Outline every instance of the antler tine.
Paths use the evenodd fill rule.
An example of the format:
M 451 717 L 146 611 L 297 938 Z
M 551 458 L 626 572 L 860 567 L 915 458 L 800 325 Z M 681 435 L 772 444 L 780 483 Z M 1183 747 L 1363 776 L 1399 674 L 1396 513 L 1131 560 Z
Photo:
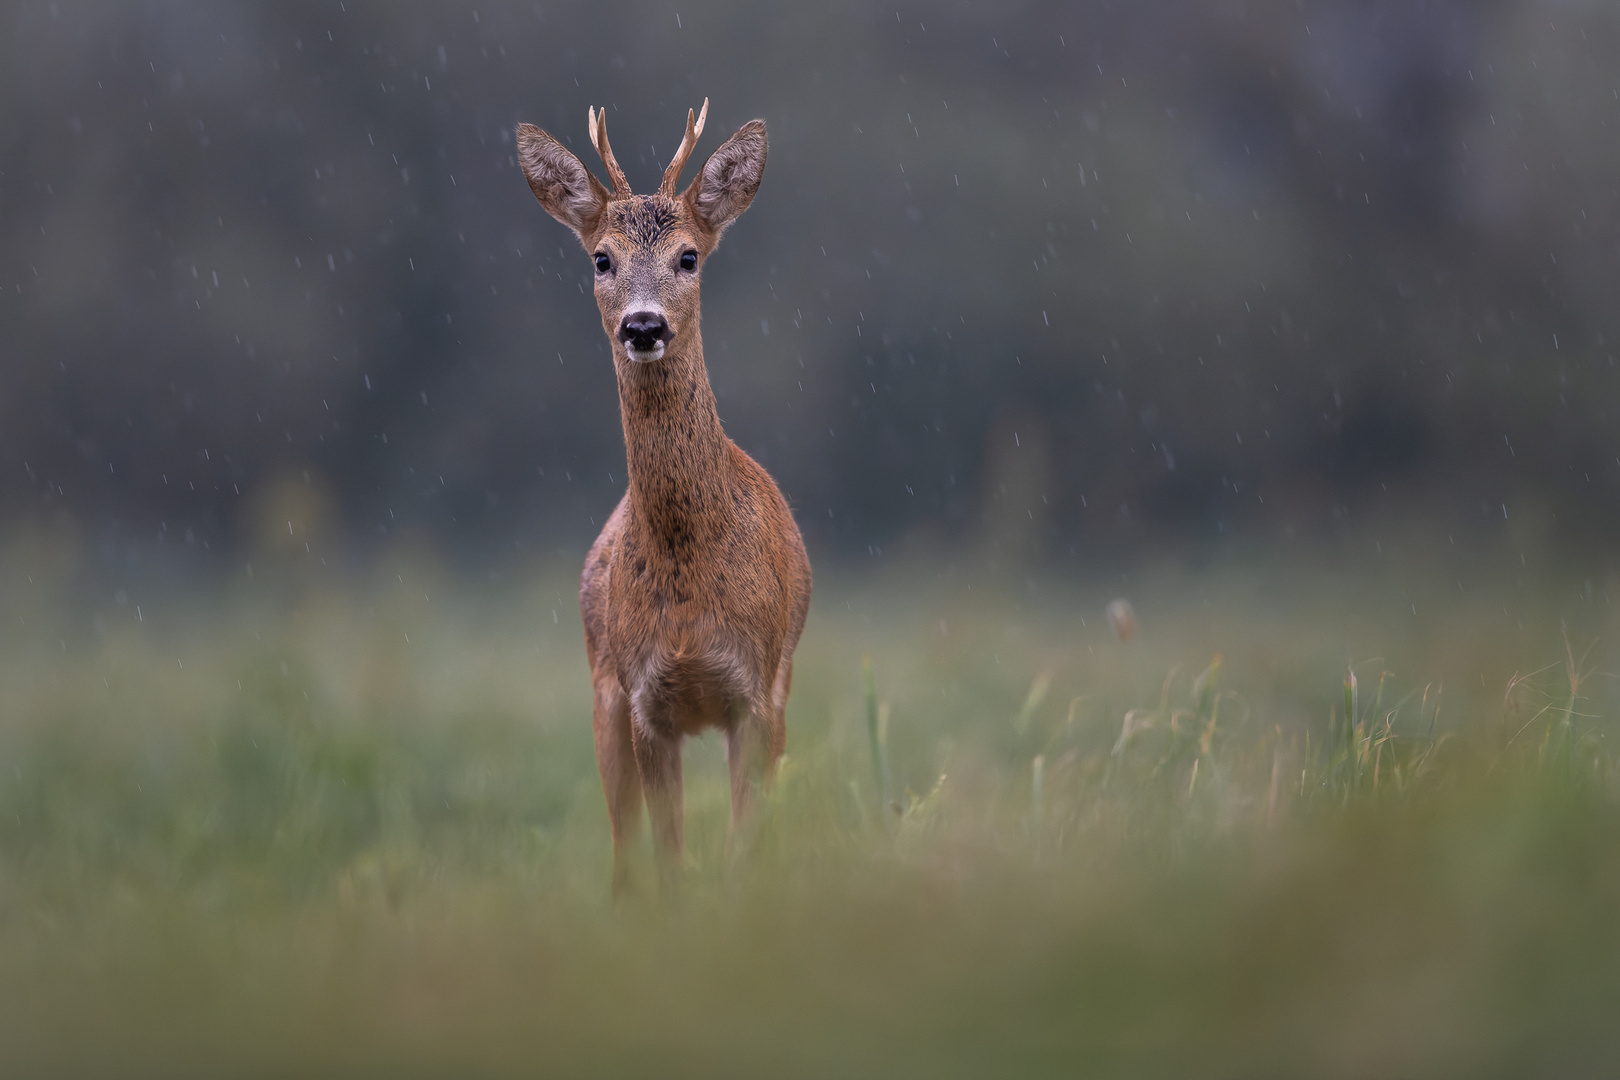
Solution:
M 599 113 L 592 107 L 588 107 L 588 129 L 593 143 L 607 170 L 612 187 L 612 198 L 617 199 L 625 199 L 631 197 L 632 193 L 625 175 L 616 161 L 609 143 L 605 125 L 605 108 Z
M 708 107 L 708 98 L 704 99 L 701 111 L 694 122 L 692 110 L 689 109 L 685 135 L 680 146 L 665 173 L 659 191 L 659 195 L 672 198 L 676 196 L 679 175 L 695 147 L 697 139 L 703 131 Z

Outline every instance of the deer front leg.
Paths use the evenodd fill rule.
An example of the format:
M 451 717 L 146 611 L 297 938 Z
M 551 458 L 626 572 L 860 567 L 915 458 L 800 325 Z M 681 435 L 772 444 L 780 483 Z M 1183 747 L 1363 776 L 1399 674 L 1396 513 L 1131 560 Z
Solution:
M 593 713 L 593 733 L 598 764 L 609 816 L 612 835 L 614 861 L 612 892 L 615 900 L 623 895 L 629 884 L 629 856 L 640 829 L 643 795 L 639 767 L 633 747 L 630 703 L 617 679 L 610 676 L 597 682 Z
M 678 737 L 662 735 L 646 722 L 646 717 L 637 716 L 633 719 L 631 730 L 636 762 L 652 828 L 655 852 L 662 887 L 666 893 L 678 883 L 683 847 L 683 803 L 682 770 Z
M 736 710 L 735 717 L 726 732 L 726 754 L 730 779 L 731 809 L 728 850 L 735 854 L 749 847 L 749 829 L 754 819 L 761 791 L 771 778 L 783 748 L 782 727 L 779 713 L 770 697 L 761 697 Z

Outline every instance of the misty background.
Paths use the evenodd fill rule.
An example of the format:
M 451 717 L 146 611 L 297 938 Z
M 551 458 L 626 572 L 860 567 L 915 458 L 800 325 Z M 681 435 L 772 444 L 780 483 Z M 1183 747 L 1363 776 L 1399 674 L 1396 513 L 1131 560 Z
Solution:
M 545 126 L 602 174 L 584 135 L 587 105 L 606 106 L 614 149 L 636 191 L 653 190 L 694 106 L 711 99 L 709 123 L 686 177 L 742 122 L 766 119 L 771 153 L 760 195 L 706 266 L 704 331 L 709 368 L 729 434 L 777 476 L 821 569 L 920 551 L 1071 567 L 1359 546 L 1398 526 L 1467 548 L 1540 548 L 1603 564 L 1620 517 L 1620 442 L 1613 433 L 1620 256 L 1620 13 L 1600 2 L 949 3 L 881 5 L 368 3 L 332 1 L 217 5 L 8 4 L 0 70 L 0 532 L 35 530 L 91 567 L 233 573 L 261 552 L 338 566 L 403 541 L 470 568 L 536 557 L 580 558 L 625 485 L 616 392 L 585 251 L 535 203 L 512 156 L 516 123 Z

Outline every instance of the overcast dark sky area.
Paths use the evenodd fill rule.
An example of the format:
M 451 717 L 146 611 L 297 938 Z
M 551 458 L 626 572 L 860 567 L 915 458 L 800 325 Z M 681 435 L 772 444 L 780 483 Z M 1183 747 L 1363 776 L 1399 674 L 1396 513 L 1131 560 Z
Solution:
M 636 190 L 654 189 L 691 106 L 712 102 L 695 163 L 751 117 L 768 121 L 770 157 L 760 195 L 705 269 L 706 353 L 728 431 L 779 478 L 821 567 L 904 550 L 991 550 L 1006 560 L 1073 564 L 1330 543 L 1370 522 L 1403 520 L 1474 546 L 1523 528 L 1558 549 L 1603 555 L 1620 520 L 1615 344 L 1620 332 L 1620 8 L 1591 2 L 1009 3 L 622 6 L 476 3 L 81 4 L 63 1 L 6 6 L 0 72 L 0 534 L 40 526 L 77 537 L 89 559 L 123 565 L 165 560 L 208 573 L 272 542 L 352 557 L 405 538 L 464 563 L 583 550 L 625 484 L 616 395 L 584 250 L 534 202 L 512 157 L 514 125 L 534 121 L 586 154 L 586 106 L 606 106 L 614 147 Z

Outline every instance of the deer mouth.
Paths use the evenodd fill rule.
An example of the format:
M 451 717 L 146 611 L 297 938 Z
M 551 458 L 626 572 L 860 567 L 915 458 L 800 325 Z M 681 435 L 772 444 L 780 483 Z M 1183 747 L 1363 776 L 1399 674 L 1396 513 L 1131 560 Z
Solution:
M 660 360 L 665 352 L 665 346 L 663 341 L 659 340 L 654 342 L 650 348 L 643 348 L 631 343 L 626 343 L 625 350 L 628 357 L 631 361 L 638 363 L 651 363 Z

